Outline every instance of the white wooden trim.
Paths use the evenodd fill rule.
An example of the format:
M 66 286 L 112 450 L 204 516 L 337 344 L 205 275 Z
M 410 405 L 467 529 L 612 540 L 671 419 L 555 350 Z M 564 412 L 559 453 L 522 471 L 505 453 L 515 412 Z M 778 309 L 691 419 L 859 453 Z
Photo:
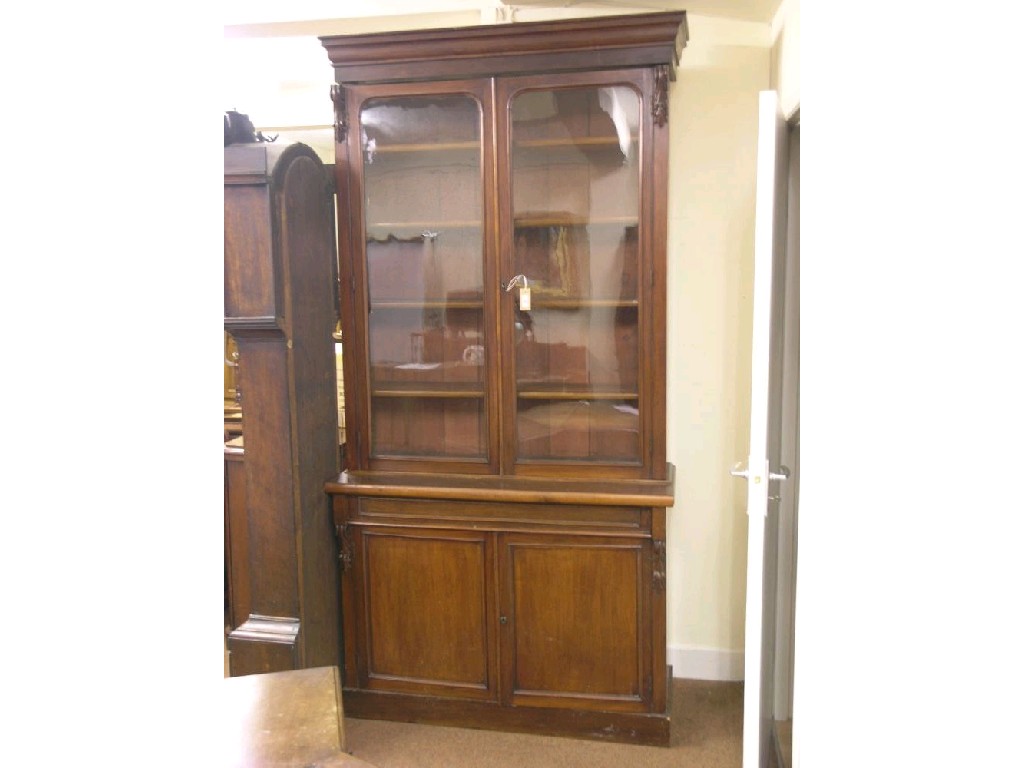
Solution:
M 773 342 L 779 330 L 772 325 L 782 318 L 774 318 L 773 285 L 776 250 L 784 247 L 784 223 L 786 130 L 776 91 L 762 91 L 759 95 L 757 174 L 755 208 L 750 437 L 746 476 L 748 529 L 745 629 L 745 662 L 749 665 L 745 675 L 743 725 L 743 768 L 764 768 L 768 763 L 769 739 L 774 680 L 776 587 L 778 542 L 777 506 L 769 521 L 769 481 L 773 467 L 769 467 L 769 456 L 777 461 L 777 444 L 769 445 L 769 434 L 774 439 L 780 427 L 781 411 L 777 392 L 772 392 Z
M 740 681 L 744 679 L 744 651 L 694 646 L 670 645 L 667 649 L 668 664 L 672 667 L 673 678 L 724 681 Z

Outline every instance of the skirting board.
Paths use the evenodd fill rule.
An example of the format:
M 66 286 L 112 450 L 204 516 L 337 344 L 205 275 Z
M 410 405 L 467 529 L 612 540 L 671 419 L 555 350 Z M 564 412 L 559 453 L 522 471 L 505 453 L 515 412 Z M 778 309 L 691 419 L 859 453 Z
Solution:
M 673 678 L 726 681 L 740 681 L 744 679 L 744 652 L 731 650 L 690 646 L 671 646 L 667 647 L 667 663 L 671 666 Z

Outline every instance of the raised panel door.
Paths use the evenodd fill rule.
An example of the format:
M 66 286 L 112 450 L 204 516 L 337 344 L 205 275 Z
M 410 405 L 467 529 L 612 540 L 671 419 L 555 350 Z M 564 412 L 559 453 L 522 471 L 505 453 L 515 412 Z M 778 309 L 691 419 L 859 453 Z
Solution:
M 641 539 L 520 534 L 502 535 L 501 554 L 504 687 L 506 699 L 512 704 L 544 707 L 585 706 L 603 710 L 640 711 L 647 709 L 650 667 L 649 610 L 645 554 L 649 545 Z
M 491 536 L 469 531 L 433 531 L 353 526 L 362 595 L 360 644 L 363 669 L 359 670 L 367 688 L 400 692 L 487 699 L 496 697 L 495 619 Z

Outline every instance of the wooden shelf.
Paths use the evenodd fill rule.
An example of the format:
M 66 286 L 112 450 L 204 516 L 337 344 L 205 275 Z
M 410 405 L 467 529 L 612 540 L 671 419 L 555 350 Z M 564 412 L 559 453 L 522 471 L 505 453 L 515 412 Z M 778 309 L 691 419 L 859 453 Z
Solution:
M 371 388 L 371 397 L 406 398 L 483 399 L 485 394 L 481 388 L 453 388 L 451 383 L 441 383 L 434 385 L 423 382 L 416 382 L 412 384 L 393 382 Z
M 596 299 L 574 298 L 548 298 L 541 295 L 539 288 L 532 299 L 533 309 L 581 309 L 604 308 L 635 308 L 639 306 L 639 299 Z M 425 310 L 452 310 L 457 309 L 480 310 L 484 309 L 483 300 L 428 300 L 422 301 L 400 300 L 373 300 L 370 307 L 371 311 L 378 310 L 416 311 Z
M 584 137 L 563 137 L 544 139 L 513 140 L 513 149 L 562 148 L 578 146 L 599 147 L 620 147 L 620 141 L 618 136 L 588 136 Z M 636 143 L 638 139 L 634 134 L 630 139 L 630 143 Z
M 371 301 L 370 311 L 383 309 L 390 310 L 410 310 L 414 311 L 421 310 L 444 309 L 483 309 L 483 300 L 429 300 L 421 301 L 399 300 L 376 300 Z
M 363 152 L 378 155 L 460 152 L 481 150 L 482 145 L 481 141 L 463 141 L 459 142 L 436 142 L 404 143 L 377 145 L 373 147 L 363 146 Z M 513 140 L 513 149 L 559 149 L 579 146 L 592 147 L 620 147 L 620 140 L 618 136 L 585 136 L 581 137 L 563 137 L 540 139 Z M 631 144 L 637 143 L 639 137 L 632 135 L 629 140 Z
M 533 310 L 540 309 L 580 309 L 603 308 L 635 308 L 639 306 L 639 299 L 596 299 L 574 298 L 547 298 L 540 294 L 540 288 L 533 292 L 532 304 Z
M 557 216 L 542 216 L 515 219 L 514 228 L 534 228 L 554 226 L 639 226 L 639 221 L 636 216 L 596 217 L 592 218 Z M 480 220 L 451 220 L 447 221 L 370 222 L 367 226 L 367 232 L 423 231 L 428 230 L 443 235 L 444 229 L 465 229 L 480 228 L 484 223 Z M 370 237 L 368 243 L 385 244 L 387 238 Z
M 591 218 L 579 217 L 569 217 L 561 215 L 558 216 L 534 216 L 514 219 L 514 228 L 533 228 L 553 226 L 638 226 L 639 222 L 637 216 L 595 217 Z
M 517 392 L 517 397 L 526 400 L 582 400 L 586 401 L 595 400 L 638 400 L 640 395 L 636 392 L 616 391 L 600 391 L 585 389 L 577 389 L 567 390 L 563 388 L 554 389 L 534 388 L 524 389 Z
M 392 232 L 398 230 L 428 230 L 442 234 L 445 229 L 463 229 L 480 228 L 483 222 L 479 220 L 452 220 L 448 221 L 417 221 L 395 222 L 371 222 L 367 224 L 367 232 L 383 230 Z M 376 237 L 367 242 L 376 242 Z
M 398 154 L 444 152 L 460 152 L 468 150 L 481 150 L 483 144 L 479 141 L 465 141 L 461 142 L 445 142 L 405 143 L 382 145 L 378 145 L 371 148 L 364 146 L 362 151 L 370 153 L 387 155 L 392 154 Z

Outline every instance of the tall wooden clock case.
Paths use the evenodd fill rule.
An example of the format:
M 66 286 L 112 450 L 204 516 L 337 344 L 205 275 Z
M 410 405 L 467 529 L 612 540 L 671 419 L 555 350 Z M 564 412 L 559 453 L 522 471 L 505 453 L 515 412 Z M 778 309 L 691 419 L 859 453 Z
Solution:
M 666 744 L 669 736 L 665 626 L 665 509 L 673 503 L 673 471 L 665 452 L 665 294 L 669 84 L 687 35 L 683 12 L 321 38 L 335 70 L 336 177 L 347 422 L 347 470 L 328 485 L 340 546 L 345 708 L 352 715 Z
M 224 329 L 233 335 L 239 353 L 236 382 L 241 393 L 244 422 L 244 458 L 235 455 L 226 468 L 226 552 L 231 630 L 227 640 L 232 676 L 339 664 L 339 601 L 330 503 L 323 493 L 324 482 L 338 475 L 339 459 L 333 330 L 337 314 L 336 267 L 332 179 L 313 150 L 304 144 L 249 143 L 227 146 L 224 151 Z

